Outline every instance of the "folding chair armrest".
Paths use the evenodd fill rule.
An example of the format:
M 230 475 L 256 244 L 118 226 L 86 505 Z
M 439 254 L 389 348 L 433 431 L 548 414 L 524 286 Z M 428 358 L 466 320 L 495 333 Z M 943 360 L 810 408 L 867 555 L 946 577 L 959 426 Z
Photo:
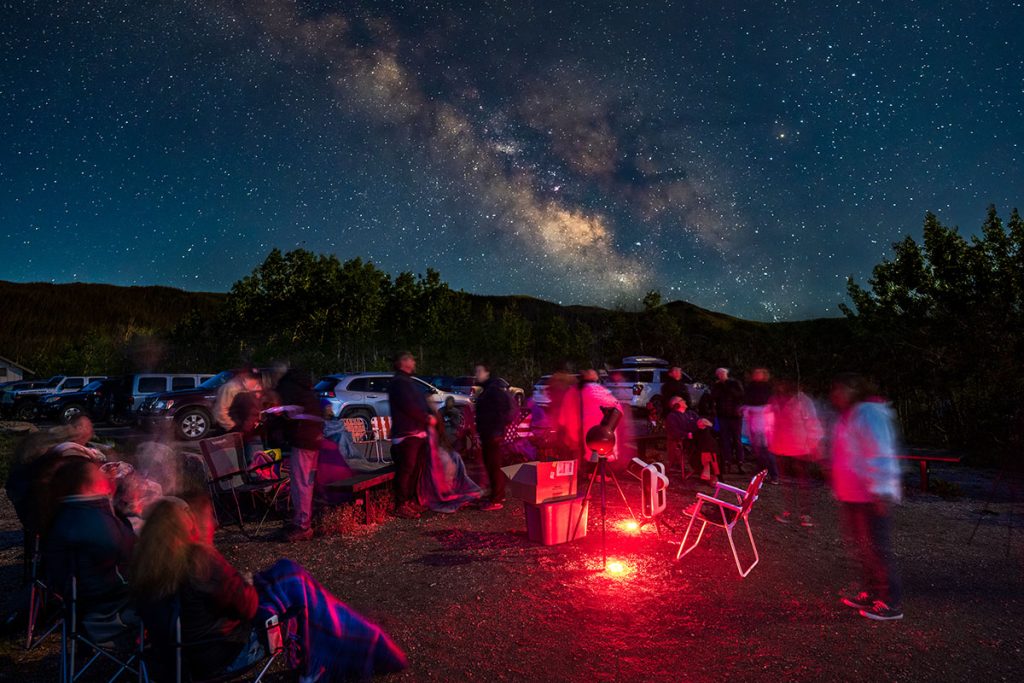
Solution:
M 741 497 L 746 494 L 744 490 L 729 485 L 720 481 L 716 483 L 715 490 L 716 496 L 719 490 L 725 490 L 731 493 L 733 493 Z
M 698 493 L 697 498 L 702 501 L 712 503 L 721 507 L 737 512 L 741 511 L 740 507 L 702 493 Z

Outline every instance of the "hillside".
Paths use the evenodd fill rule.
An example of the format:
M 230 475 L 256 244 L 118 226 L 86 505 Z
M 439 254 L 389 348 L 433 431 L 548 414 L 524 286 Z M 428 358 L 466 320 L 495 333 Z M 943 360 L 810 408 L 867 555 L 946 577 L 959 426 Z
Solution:
M 72 340 L 80 339 L 93 332 L 109 335 L 126 334 L 130 332 L 157 333 L 169 330 L 193 310 L 201 313 L 212 312 L 224 298 L 223 294 L 185 291 L 167 287 L 122 287 L 113 285 L 76 283 L 68 284 L 0 282 L 0 355 L 28 364 L 30 359 Z

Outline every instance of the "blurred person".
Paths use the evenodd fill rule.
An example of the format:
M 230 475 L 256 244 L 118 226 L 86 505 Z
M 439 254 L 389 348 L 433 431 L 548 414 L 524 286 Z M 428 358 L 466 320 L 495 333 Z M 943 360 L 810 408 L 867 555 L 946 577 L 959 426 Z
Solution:
M 483 388 L 476 402 L 476 427 L 481 441 L 482 455 L 490 486 L 490 496 L 479 508 L 486 511 L 498 510 L 503 507 L 505 492 L 505 478 L 501 471 L 502 464 L 502 451 L 507 429 L 518 417 L 518 408 L 508 389 L 508 383 L 503 379 L 491 376 L 490 368 L 486 363 L 478 362 L 475 366 L 474 372 L 475 382 Z
M 412 379 L 416 369 L 416 360 L 412 353 L 405 351 L 396 355 L 394 361 L 394 375 L 388 387 L 388 395 L 392 424 L 391 454 L 397 469 L 394 481 L 395 515 L 402 518 L 414 519 L 420 517 L 421 508 L 416 501 L 416 487 L 420 473 L 430 457 L 429 430 L 436 424 L 436 417 L 432 414 L 424 394 Z
M 284 538 L 290 542 L 312 539 L 312 509 L 315 477 L 320 446 L 323 435 L 323 419 L 320 414 L 319 400 L 313 390 L 309 373 L 292 367 L 279 380 L 275 390 L 281 403 L 280 414 L 284 416 L 284 437 L 289 450 L 290 466 L 289 484 L 293 513 L 290 527 L 284 530 Z
M 152 507 L 134 553 L 131 569 L 131 585 L 153 642 L 154 658 L 173 674 L 174 653 L 170 645 L 174 636 L 172 617 L 177 602 L 182 642 L 202 644 L 181 650 L 185 678 L 207 678 L 241 671 L 266 656 L 265 625 L 270 617 L 278 617 L 286 641 L 297 640 L 300 647 L 288 651 L 288 663 L 300 673 L 300 681 L 345 680 L 401 670 L 407 666 L 405 656 L 380 629 L 348 608 L 294 561 L 283 559 L 253 576 L 243 576 L 215 549 L 213 506 L 207 495 L 198 494 L 187 499 L 164 498 Z
M 457 405 L 453 396 L 448 396 L 445 401 L 441 410 L 440 415 L 449 444 L 455 444 L 457 435 L 461 430 L 465 414 L 463 410 Z
M 669 369 L 667 375 L 668 379 L 664 380 L 661 385 L 662 407 L 663 418 L 669 414 L 669 405 L 673 397 L 679 397 L 689 401 L 689 396 L 686 385 L 682 382 L 682 367 L 674 366 Z
M 820 453 L 823 430 L 813 402 L 807 395 L 799 391 L 795 382 L 787 378 L 780 378 L 776 383 L 774 394 L 769 404 L 773 420 L 773 426 L 769 442 L 769 450 L 776 456 L 781 469 L 792 481 L 783 488 L 785 510 L 774 518 L 781 523 L 790 523 L 796 513 L 802 526 L 811 527 L 814 523 L 811 514 L 811 464 L 820 458 Z
M 875 620 L 895 620 L 903 618 L 901 584 L 896 570 L 892 547 L 893 506 L 901 500 L 901 482 L 899 466 L 895 456 L 896 442 L 894 418 L 891 408 L 874 394 L 873 388 L 864 378 L 854 374 L 839 375 L 833 382 L 829 397 L 839 414 L 832 433 L 832 482 L 835 495 L 840 503 L 840 513 L 850 551 L 857 556 L 862 570 L 863 590 L 842 600 L 845 605 L 858 609 L 862 616 Z
M 773 391 L 768 370 L 764 368 L 755 368 L 751 374 L 751 380 L 745 388 L 742 410 L 743 420 L 753 456 L 760 468 L 767 469 L 770 484 L 779 485 L 779 472 L 777 462 L 768 445 L 773 425 L 773 414 L 769 404 L 772 398 Z
M 745 455 L 741 439 L 742 427 L 741 407 L 743 403 L 744 390 L 742 384 L 737 380 L 731 377 L 728 369 L 723 367 L 716 370 L 716 381 L 711 388 L 711 395 L 714 402 L 716 419 L 717 418 L 722 458 L 726 466 L 732 465 L 738 474 L 742 474 Z
M 54 452 L 63 455 L 77 455 L 95 460 L 99 462 L 107 461 L 107 455 L 95 444 L 91 443 L 95 435 L 93 422 L 87 415 L 80 413 L 72 418 L 65 428 L 65 440 L 52 448 Z
M 231 415 L 231 409 L 240 393 L 258 393 L 262 388 L 258 371 L 251 368 L 245 368 L 235 371 L 231 378 L 218 389 L 213 408 L 214 418 L 218 425 L 226 432 L 237 431 L 240 427 L 238 421 L 239 415 L 237 411 L 235 415 Z
M 64 462 L 54 473 L 51 485 L 56 509 L 43 534 L 42 548 L 44 572 L 48 584 L 59 593 L 66 595 L 73 575 L 77 581 L 77 590 L 82 628 L 89 636 L 101 643 L 106 643 L 125 635 L 136 620 L 133 612 L 129 607 L 127 572 L 136 537 L 131 524 L 115 512 L 112 502 L 113 484 L 97 463 L 87 458 L 73 457 Z
M 452 513 L 468 504 L 481 498 L 483 494 L 482 490 L 467 474 L 462 457 L 452 447 L 447 435 L 447 431 L 440 420 L 430 429 L 430 457 L 422 471 L 418 484 L 418 498 L 420 503 L 432 511 L 442 513 Z
M 588 431 L 601 423 L 604 418 L 603 408 L 614 408 L 621 411 L 619 402 L 610 391 L 599 383 L 599 376 L 596 370 L 588 369 L 580 372 L 580 385 L 578 389 L 567 392 L 562 402 L 559 417 L 558 427 L 559 441 L 565 453 L 583 460 L 592 460 L 591 454 L 586 449 L 585 437 Z M 623 457 L 630 442 L 629 419 L 621 419 L 616 430 L 616 441 L 615 446 L 608 460 L 624 466 L 628 459 Z

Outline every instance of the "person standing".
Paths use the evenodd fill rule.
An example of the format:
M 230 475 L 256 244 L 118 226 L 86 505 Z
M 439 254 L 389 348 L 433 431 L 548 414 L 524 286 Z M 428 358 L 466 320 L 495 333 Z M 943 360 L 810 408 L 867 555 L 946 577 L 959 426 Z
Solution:
M 742 423 L 741 407 L 743 403 L 744 390 L 740 382 L 730 377 L 728 368 L 717 368 L 716 373 L 716 381 L 710 390 L 714 402 L 716 417 L 718 421 L 722 457 L 725 465 L 731 464 L 736 468 L 736 472 L 742 474 L 743 470 L 742 466 L 745 458 L 741 439 Z
M 769 381 L 769 374 L 766 368 L 755 368 L 751 375 L 751 380 L 745 388 L 742 412 L 753 456 L 759 467 L 767 469 L 770 484 L 779 485 L 779 473 L 776 459 L 768 447 L 768 442 L 773 425 L 773 415 L 769 406 L 772 395 L 772 387 Z
M 285 531 L 286 540 L 292 542 L 312 539 L 313 532 L 311 527 L 314 484 L 320 445 L 323 435 L 323 420 L 320 416 L 319 402 L 312 388 L 309 373 L 293 368 L 287 371 L 278 382 L 276 389 L 286 420 L 284 424 L 285 438 L 290 450 L 290 487 L 293 513 L 291 528 Z
M 484 363 L 476 363 L 475 368 L 475 382 L 482 387 L 482 391 L 476 401 L 476 424 L 482 448 L 482 455 L 491 488 L 490 498 L 481 504 L 480 509 L 488 511 L 502 509 L 505 493 L 505 481 L 501 469 L 501 461 L 502 447 L 507 429 L 517 416 L 518 411 L 505 381 L 497 377 L 492 377 L 489 366 Z
M 774 518 L 781 523 L 791 523 L 794 511 L 799 516 L 801 526 L 810 527 L 814 524 L 811 514 L 810 492 L 811 482 L 811 462 L 819 458 L 823 431 L 813 401 L 805 394 L 799 391 L 795 382 L 787 378 L 780 378 L 776 383 L 775 393 L 769 404 L 773 420 L 773 426 L 769 441 L 769 450 L 776 457 L 780 467 L 794 481 L 783 488 L 785 510 Z
M 396 355 L 394 362 L 395 373 L 388 387 L 388 395 L 392 424 L 392 441 L 391 454 L 397 468 L 394 482 L 395 516 L 411 519 L 420 518 L 421 508 L 417 502 L 417 485 L 422 468 L 431 455 L 428 431 L 437 422 L 430 410 L 424 393 L 417 385 L 413 378 L 416 368 L 416 360 L 412 353 L 405 351 Z
M 669 369 L 667 374 L 667 378 L 661 385 L 661 393 L 663 409 L 663 415 L 666 419 L 671 410 L 670 405 L 673 397 L 680 397 L 689 404 L 690 398 L 686 385 L 682 380 L 682 367 L 674 366 Z
M 903 618 L 901 585 L 896 571 L 892 547 L 893 506 L 901 500 L 901 483 L 898 463 L 895 457 L 895 429 L 892 409 L 874 394 L 871 385 L 859 375 L 848 374 L 837 377 L 833 382 L 830 397 L 839 414 L 832 433 L 832 474 L 834 493 L 840 504 L 841 517 L 851 551 L 858 556 L 862 568 L 863 589 L 859 594 L 841 599 L 845 605 L 858 609 L 861 616 L 875 620 L 895 620 Z

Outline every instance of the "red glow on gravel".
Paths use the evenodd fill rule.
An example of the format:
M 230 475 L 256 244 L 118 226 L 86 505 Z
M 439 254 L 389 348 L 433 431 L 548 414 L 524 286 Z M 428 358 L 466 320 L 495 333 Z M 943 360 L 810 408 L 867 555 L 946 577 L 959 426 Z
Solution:
M 629 519 L 618 522 L 617 527 L 622 531 L 631 534 L 639 533 L 640 529 L 640 525 L 634 520 Z
M 630 576 L 635 572 L 635 568 L 631 564 L 616 560 L 609 560 L 605 572 L 609 577 L 617 579 L 624 579 Z

